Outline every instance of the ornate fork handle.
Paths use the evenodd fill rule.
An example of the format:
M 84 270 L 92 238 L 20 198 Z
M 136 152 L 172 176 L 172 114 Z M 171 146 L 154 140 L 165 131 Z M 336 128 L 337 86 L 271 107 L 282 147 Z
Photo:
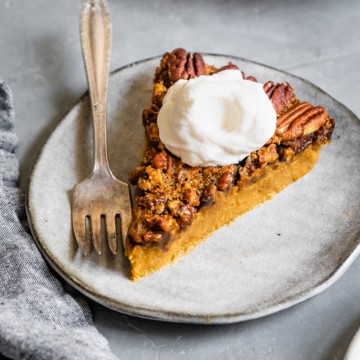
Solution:
M 81 39 L 83 54 L 90 92 L 91 103 L 93 119 L 94 137 L 94 174 L 95 176 L 104 172 L 111 173 L 108 162 L 107 151 L 106 122 L 107 104 L 106 104 L 111 46 L 112 31 L 109 13 L 105 2 L 97 0 L 84 1 L 81 17 Z

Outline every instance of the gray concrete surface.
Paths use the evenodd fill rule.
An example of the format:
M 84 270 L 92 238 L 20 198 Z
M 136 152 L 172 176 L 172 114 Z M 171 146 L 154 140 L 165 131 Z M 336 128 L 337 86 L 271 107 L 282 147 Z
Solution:
M 113 23 L 113 48 L 111 68 L 115 69 L 132 61 L 160 54 L 179 46 L 194 50 L 237 55 L 271 65 L 311 80 L 343 103 L 360 117 L 360 4 L 359 0 L 301 1 L 264 1 L 194 0 L 174 1 L 109 0 Z M 107 337 L 114 352 L 122 359 L 342 359 L 349 343 L 360 324 L 360 257 L 336 284 L 318 296 L 285 311 L 253 321 L 225 326 L 199 326 L 156 322 L 122 315 L 91 302 L 95 322 L 99 330 Z M 0 0 L 0 77 L 11 85 L 15 99 L 21 175 L 20 187 L 26 187 L 27 175 L 38 150 L 61 118 L 84 92 L 87 86 L 81 55 L 78 26 L 80 1 L 68 0 Z

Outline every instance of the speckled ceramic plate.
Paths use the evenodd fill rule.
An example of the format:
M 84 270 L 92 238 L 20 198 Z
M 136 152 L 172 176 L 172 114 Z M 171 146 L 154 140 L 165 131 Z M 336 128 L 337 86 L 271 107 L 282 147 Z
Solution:
M 128 280 L 129 266 L 121 251 L 116 257 L 109 254 L 82 256 L 74 241 L 70 218 L 70 202 L 73 186 L 88 175 L 92 166 L 92 131 L 89 119 L 88 97 L 84 96 L 59 124 L 43 148 L 33 168 L 28 190 L 27 207 L 31 228 L 37 244 L 46 259 L 61 276 L 88 297 L 110 308 L 129 314 L 161 320 L 198 323 L 228 323 L 257 318 L 289 307 L 320 293 L 340 277 L 360 252 L 360 122 L 349 110 L 311 83 L 275 69 L 239 58 L 217 55 L 207 55 L 205 61 L 220 67 L 231 60 L 247 73 L 256 76 L 262 83 L 270 79 L 278 82 L 289 81 L 294 87 L 299 98 L 325 107 L 336 120 L 336 127 L 331 145 L 323 149 L 318 163 L 310 173 L 258 208 L 246 214 L 233 223 L 218 230 L 191 253 L 174 264 L 135 283 Z M 128 172 L 139 162 L 143 145 L 142 110 L 149 105 L 154 70 L 160 61 L 156 58 L 138 62 L 115 71 L 111 76 L 109 87 L 108 131 L 110 164 L 117 178 L 126 180 Z

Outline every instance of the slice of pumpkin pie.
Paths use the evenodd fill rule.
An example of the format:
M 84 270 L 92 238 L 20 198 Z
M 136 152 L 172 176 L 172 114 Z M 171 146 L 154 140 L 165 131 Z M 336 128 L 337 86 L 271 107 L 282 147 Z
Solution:
M 261 85 L 252 75 L 248 77 L 235 65 L 230 63 L 219 69 L 204 63 L 203 57 L 199 53 L 191 54 L 181 48 L 164 55 L 155 73 L 152 105 L 143 111 L 143 124 L 145 129 L 146 139 L 142 162 L 129 175 L 129 181 L 136 186 L 133 214 L 124 252 L 131 262 L 131 279 L 136 280 L 153 272 L 172 262 L 202 242 L 212 232 L 262 203 L 310 171 L 318 159 L 321 145 L 330 143 L 335 120 L 330 119 L 325 109 L 297 99 L 293 89 L 288 83 L 275 84 L 271 81 Z

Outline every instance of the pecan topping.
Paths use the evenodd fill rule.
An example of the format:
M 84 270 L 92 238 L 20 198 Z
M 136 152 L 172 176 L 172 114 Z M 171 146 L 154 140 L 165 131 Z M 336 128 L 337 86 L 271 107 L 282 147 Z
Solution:
M 174 171 L 174 160 L 172 156 L 168 156 L 167 171 L 168 174 L 172 174 Z
M 173 216 L 179 216 L 179 212 L 181 207 L 183 206 L 183 202 L 180 200 L 173 200 L 168 202 L 167 206 Z
M 240 178 L 241 177 L 250 177 L 256 168 L 258 168 L 259 164 L 259 160 L 257 154 L 254 152 L 253 152 L 246 158 L 244 166 L 239 169 Z
M 173 158 L 164 150 L 159 153 L 156 154 L 153 158 L 151 163 L 154 168 L 163 170 L 169 174 L 173 173 Z
M 269 81 L 264 84 L 263 88 L 265 92 L 271 100 L 271 96 L 275 88 L 274 82 L 273 81 Z
M 202 205 L 203 206 L 207 207 L 211 205 L 216 202 L 218 194 L 217 187 L 213 184 L 211 184 L 205 188 L 203 194 L 201 201 Z
M 229 65 L 226 65 L 220 68 L 213 73 L 218 73 L 225 70 L 239 70 L 239 69 L 236 65 L 231 63 L 230 61 L 228 64 Z
M 245 77 L 245 80 L 253 81 L 254 82 L 258 82 L 258 80 L 253 76 L 249 76 Z
M 163 59 L 166 63 L 165 67 L 167 67 L 167 74 L 170 81 L 170 82 L 174 82 L 183 77 L 181 77 L 185 69 L 186 64 L 187 60 L 187 54 L 186 50 L 179 48 L 174 50 L 170 53 L 165 54 L 164 58 Z M 165 86 L 169 87 L 169 84 L 165 84 Z
M 303 127 L 303 134 L 306 135 L 311 134 L 317 131 L 320 127 L 324 125 L 328 117 L 327 111 L 323 108 L 321 106 L 317 106 L 316 108 L 315 106 L 313 113 L 309 113 L 308 115 L 309 121 L 308 119 Z
M 204 186 L 207 186 L 212 183 L 216 183 L 218 180 L 219 176 L 221 176 L 220 170 L 218 167 L 210 166 L 212 167 L 207 167 L 203 169 L 203 178 Z
M 179 221 L 180 225 L 185 226 L 190 225 L 192 222 L 196 212 L 196 208 L 190 205 L 185 205 L 180 208 L 178 214 L 179 212 L 180 217 Z
M 293 153 L 296 154 L 303 152 L 313 141 L 314 134 L 307 134 L 309 135 L 304 135 L 294 139 L 293 140 L 283 141 L 283 144 L 293 150 Z
M 280 135 L 282 135 L 290 126 L 296 119 L 312 107 L 311 103 L 306 102 L 302 102 L 295 106 L 289 111 L 285 114 L 281 116 L 277 119 L 277 127 L 276 132 Z
M 159 109 L 162 105 L 163 99 L 167 91 L 167 88 L 163 85 L 164 84 L 156 83 L 153 90 L 153 104 L 155 104 Z
M 156 143 L 160 141 L 159 134 L 159 130 L 157 124 L 149 124 L 145 129 L 147 137 L 148 138 L 150 142 Z
M 295 99 L 294 91 L 290 85 L 286 82 L 279 84 L 275 84 L 271 81 L 266 82 L 263 87 L 266 93 L 272 102 L 274 108 L 277 114 L 280 115 L 291 106 Z
M 145 127 L 151 124 L 156 124 L 157 122 L 157 118 L 158 112 L 152 107 L 153 108 L 148 108 L 144 109 L 142 116 L 143 120 L 143 126 Z
M 324 126 L 319 129 L 316 134 L 316 138 L 320 143 L 327 144 L 330 142 L 332 133 L 334 129 L 335 123 L 334 119 L 328 119 Z
M 278 148 L 278 152 L 280 161 L 289 161 L 295 154 L 294 150 L 290 147 L 284 147 L 282 146 Z
M 261 148 L 258 152 L 259 163 L 260 167 L 262 167 L 277 160 L 279 155 L 278 155 L 275 144 L 270 144 L 269 146 Z
M 179 229 L 179 226 L 176 221 L 172 216 L 168 215 L 164 215 L 160 216 L 155 216 L 150 218 L 149 223 L 152 227 L 158 228 L 164 231 L 165 232 L 175 231 Z
M 137 185 L 141 190 L 146 191 L 153 189 L 153 188 L 161 186 L 163 183 L 163 179 L 161 175 L 161 170 L 152 168 L 151 166 L 147 166 L 142 177 L 139 178 Z
M 138 216 L 136 220 L 135 218 L 132 222 L 130 227 L 129 228 L 129 236 L 133 242 L 137 243 L 141 243 L 142 241 L 142 234 L 141 221 L 139 217 Z
M 167 199 L 166 195 L 153 195 L 149 193 L 144 196 L 140 196 L 136 198 L 136 202 L 139 207 L 146 209 L 154 213 L 161 214 L 165 209 L 165 204 Z
M 219 190 L 221 191 L 225 191 L 233 185 L 234 180 L 235 176 L 230 172 L 224 172 L 220 177 L 217 185 Z
M 148 230 L 143 237 L 143 239 L 145 242 L 146 243 L 158 243 L 166 241 L 167 238 L 169 238 L 169 234 L 165 232 L 160 232 L 162 231 L 157 232 L 150 230 Z
M 232 187 L 233 186 L 235 182 L 235 178 L 237 171 L 237 166 L 233 165 L 232 165 L 221 168 L 223 172 L 222 174 L 219 178 L 217 182 L 217 186 L 220 191 L 225 191 Z
M 255 82 L 259 82 L 258 81 L 254 76 L 246 76 L 244 71 L 241 71 L 241 72 L 243 79 Z
M 187 184 L 190 184 L 188 183 L 185 184 L 189 186 L 185 186 L 185 188 L 182 193 L 182 197 L 186 203 L 192 206 L 199 206 L 200 204 L 200 199 L 198 194 L 196 190 L 192 188 L 192 186 Z
M 193 58 L 193 60 L 195 71 L 196 76 L 205 75 L 205 63 L 201 54 L 198 53 L 194 53 Z
M 283 115 L 278 118 L 277 125 L 276 134 L 283 137 L 284 140 L 289 140 L 294 139 L 303 135 L 311 134 L 316 131 L 322 126 L 324 125 L 328 117 L 326 110 L 320 106 L 314 107 L 310 104 L 306 102 L 302 102 L 293 107 L 292 109 Z
M 155 149 L 153 148 L 149 148 L 144 150 L 143 164 L 145 165 L 145 164 L 147 165 L 152 162 L 152 160 L 156 155 L 159 152 Z
M 163 84 L 167 87 L 171 86 L 175 82 L 180 79 L 190 79 L 201 75 L 205 75 L 205 63 L 201 54 L 195 53 L 192 55 L 185 50 L 181 48 L 177 48 L 170 53 L 166 53 L 163 58 L 161 62 L 160 67 L 157 68 L 155 77 L 154 82 Z
M 164 150 L 156 155 L 155 156 L 152 161 L 152 166 L 157 169 L 165 169 L 167 168 L 168 158 L 167 154 Z

